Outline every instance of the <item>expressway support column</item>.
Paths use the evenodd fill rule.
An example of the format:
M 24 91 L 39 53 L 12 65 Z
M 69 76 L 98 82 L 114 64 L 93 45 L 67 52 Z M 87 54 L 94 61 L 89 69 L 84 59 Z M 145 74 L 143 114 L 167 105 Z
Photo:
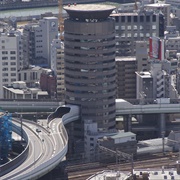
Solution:
M 131 125 L 132 121 L 131 123 L 132 119 L 132 115 L 126 115 L 122 117 L 124 118 L 124 131 L 127 132 L 131 132 Z
M 162 133 L 163 135 L 166 131 L 166 123 L 165 114 L 163 113 L 160 114 L 159 123 L 159 137 L 162 137 Z

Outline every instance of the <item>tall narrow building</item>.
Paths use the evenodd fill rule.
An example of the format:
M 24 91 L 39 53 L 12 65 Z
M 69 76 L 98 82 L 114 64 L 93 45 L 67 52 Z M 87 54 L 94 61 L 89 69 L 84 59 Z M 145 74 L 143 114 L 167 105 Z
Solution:
M 106 5 L 96 5 L 90 4 L 88 5 L 73 5 L 65 7 L 64 8 L 70 16 L 64 21 L 64 47 L 65 69 L 65 102 L 69 104 L 75 104 L 81 106 L 81 118 L 83 121 L 90 120 L 93 122 L 97 123 L 97 131 L 113 129 L 115 128 L 115 108 L 116 86 L 115 50 L 115 23 L 113 19 L 108 17 L 115 7 Z

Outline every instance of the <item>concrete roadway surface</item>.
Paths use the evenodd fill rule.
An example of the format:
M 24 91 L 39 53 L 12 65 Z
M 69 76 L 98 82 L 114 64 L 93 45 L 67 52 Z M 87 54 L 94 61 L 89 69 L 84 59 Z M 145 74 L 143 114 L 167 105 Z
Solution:
M 49 160 L 50 159 L 62 149 L 63 145 L 63 141 L 58 132 L 59 128 L 58 125 L 63 122 L 58 120 L 61 120 L 60 119 L 56 119 L 56 120 L 51 122 L 48 129 L 49 133 L 39 126 L 30 122 L 23 122 L 23 124 L 26 124 L 29 128 L 23 125 L 23 129 L 27 132 L 30 143 L 30 147 L 27 159 L 18 167 L 7 174 L 1 177 L 2 180 L 19 179 L 18 176 L 20 176 L 23 174 L 30 172 L 41 164 Z M 36 132 L 38 128 L 39 132 Z

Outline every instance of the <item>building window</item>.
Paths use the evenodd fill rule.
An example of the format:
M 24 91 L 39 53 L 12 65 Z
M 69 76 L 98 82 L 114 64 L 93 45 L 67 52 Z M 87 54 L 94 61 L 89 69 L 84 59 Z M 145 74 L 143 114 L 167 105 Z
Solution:
M 10 54 L 16 54 L 16 51 L 10 51 Z
M 21 81 L 21 74 L 18 74 L 18 80 Z
M 8 79 L 3 79 L 3 82 L 8 82 Z
M 8 71 L 8 68 L 3 68 L 2 71 Z
M 146 22 L 150 22 L 150 16 L 146 16 Z
M 28 74 L 24 73 L 24 80 L 27 80 L 27 75 Z
M 117 15 L 115 18 L 116 23 L 117 22 L 119 22 L 119 17 Z
M 121 26 L 121 30 L 125 30 L 125 26 Z
M 8 65 L 8 62 L 2 62 L 2 64 L 3 66 Z
M 152 25 L 152 29 L 155 30 L 156 29 L 156 25 Z
M 16 71 L 16 68 L 11 68 L 11 71 Z
M 143 26 L 140 25 L 139 29 L 140 27 L 140 30 L 143 30 Z
M 8 60 L 8 57 L 2 57 L 2 60 Z
M 16 73 L 11 73 L 11 76 L 16 76 Z
M 13 65 L 16 65 L 16 62 L 12 62 L 9 64 Z
M 138 17 L 136 16 L 134 16 L 134 22 L 137 22 L 138 21 Z
M 150 37 L 150 33 L 146 33 L 146 37 Z
M 131 16 L 128 16 L 128 22 L 131 22 Z
M 139 35 L 136 33 L 135 32 L 134 37 L 137 37 Z
M 125 22 L 125 16 L 122 16 L 121 18 L 121 22 Z
M 8 76 L 8 73 L 3 73 L 3 75 L 2 73 L 3 77 Z
M 156 22 L 156 15 L 153 15 L 153 22 Z
M 140 33 L 140 37 L 144 37 L 144 34 L 142 33 Z
M 4 54 L 8 54 L 8 51 L 2 51 L 3 56 Z
M 134 25 L 133 29 L 134 27 L 134 30 L 137 30 L 137 25 Z
M 140 16 L 140 22 L 144 22 L 144 16 Z
M 10 60 L 16 60 L 16 57 L 10 57 Z
M 11 82 L 13 82 L 17 80 L 13 78 L 12 80 L 11 78 Z

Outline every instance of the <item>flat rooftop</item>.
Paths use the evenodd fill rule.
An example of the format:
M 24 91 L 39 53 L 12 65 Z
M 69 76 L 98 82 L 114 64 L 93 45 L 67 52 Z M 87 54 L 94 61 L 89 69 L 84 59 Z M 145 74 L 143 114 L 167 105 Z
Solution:
M 85 12 L 89 11 L 93 12 L 96 11 L 103 11 L 112 10 L 116 7 L 110 5 L 100 4 L 76 4 L 78 5 L 74 5 L 64 6 L 65 11 L 66 10 L 77 11 L 77 12 L 81 11 Z
M 74 18 L 83 19 L 104 19 L 108 18 L 108 17 L 116 7 L 111 5 L 97 4 L 78 4 L 76 5 L 72 5 L 64 6 L 63 9 L 66 10 L 70 17 L 76 19 Z
M 148 4 L 144 6 L 149 7 L 167 7 L 170 6 L 168 7 L 172 6 L 169 4 L 159 3 L 156 3 L 152 4 Z
M 115 56 L 115 61 L 136 61 L 136 57 L 134 56 L 117 56 L 116 58 Z

